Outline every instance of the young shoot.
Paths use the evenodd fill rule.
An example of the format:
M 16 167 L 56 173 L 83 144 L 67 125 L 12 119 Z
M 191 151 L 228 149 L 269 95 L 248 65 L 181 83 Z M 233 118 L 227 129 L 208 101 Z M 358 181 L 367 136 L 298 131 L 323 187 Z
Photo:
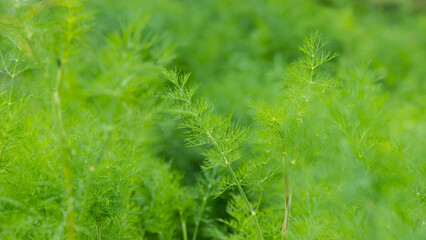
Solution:
M 227 173 L 222 177 L 230 177 L 232 180 L 232 184 L 236 186 L 246 206 L 246 209 L 253 219 L 257 233 L 259 239 L 263 239 L 262 231 L 255 211 L 245 192 L 241 183 L 241 179 L 237 177 L 232 163 L 242 158 L 242 146 L 247 140 L 251 133 L 249 128 L 234 123 L 231 119 L 232 115 L 223 115 L 215 113 L 212 104 L 207 99 L 203 98 L 193 99 L 198 86 L 190 86 L 185 88 L 189 78 L 190 74 L 180 74 L 179 72 L 171 70 L 163 70 L 164 75 L 175 87 L 169 88 L 166 94 L 167 98 L 171 100 L 173 104 L 173 111 L 180 121 L 180 127 L 185 129 L 185 133 L 187 137 L 187 142 L 189 146 L 197 146 L 204 145 L 209 148 L 204 153 L 206 157 L 203 167 L 204 171 L 219 167 L 223 167 L 227 169 Z

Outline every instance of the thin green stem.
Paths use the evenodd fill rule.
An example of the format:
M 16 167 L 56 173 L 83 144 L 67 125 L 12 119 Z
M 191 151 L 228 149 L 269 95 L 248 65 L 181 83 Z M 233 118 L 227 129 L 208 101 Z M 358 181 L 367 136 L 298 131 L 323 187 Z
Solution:
M 224 162 L 223 162 L 222 166 L 227 166 L 230 172 L 234 182 L 237 186 L 240 193 L 250 213 L 254 218 L 255 223 L 257 232 L 260 240 L 264 240 L 261 228 L 255 212 L 244 191 L 240 183 L 231 166 L 231 162 L 233 162 L 225 155 L 228 153 L 225 153 L 217 142 L 215 138 L 211 135 L 211 131 L 205 127 L 203 127 L 204 133 L 208 138 L 213 146 L 219 151 Z M 191 114 L 191 116 L 195 118 L 200 122 L 202 122 L 199 115 L 195 113 Z M 183 99 L 187 104 L 191 104 L 191 100 L 189 99 L 187 100 Z M 193 240 L 194 238 L 195 240 L 196 236 L 194 233 Z M 180 88 L 181 92 L 182 90 L 183 84 Z M 177 81 L 173 81 L 171 82 L 175 82 Z
M 71 162 L 72 158 L 69 145 L 68 140 L 65 129 L 63 124 L 62 117 L 61 94 L 64 77 L 63 77 L 66 64 L 67 64 L 70 51 L 71 41 L 72 43 L 71 34 L 73 25 L 73 21 L 69 21 L 72 19 L 71 15 L 73 12 L 72 6 L 70 1 L 66 1 L 66 5 L 68 9 L 68 16 L 66 24 L 66 33 L 67 38 L 65 42 L 65 47 L 60 56 L 59 61 L 57 74 L 56 89 L 54 95 L 54 101 L 56 109 L 57 122 L 60 135 L 60 145 L 61 153 L 63 160 L 63 164 L 65 183 L 66 188 L 67 192 L 66 201 L 66 211 L 67 215 L 66 219 L 67 235 L 67 240 L 75 240 L 75 229 L 74 224 L 75 221 L 73 205 L 73 194 L 72 175 Z
M 10 102 L 12 101 L 13 87 L 14 83 L 15 75 L 11 75 L 11 84 L 9 94 L 8 105 L 9 105 L 13 104 Z
M 286 153 L 284 153 L 283 156 L 283 166 L 284 170 L 283 172 L 285 196 L 285 210 L 284 221 L 282 231 L 282 240 L 286 240 L 289 230 L 289 225 L 290 215 L 292 196 L 293 181 L 294 175 L 294 164 L 295 163 L 291 162 L 292 170 L 291 168 L 290 178 L 287 169 L 285 165 L 285 159 Z
M 73 197 L 72 184 L 71 157 L 71 155 L 67 141 L 67 137 L 66 132 L 64 128 L 62 120 L 61 91 L 63 80 L 63 70 L 64 66 L 60 65 L 57 72 L 56 85 L 56 89 L 53 96 L 54 98 L 54 105 L 56 114 L 58 131 L 59 131 L 59 145 L 61 156 L 63 160 L 63 168 L 65 181 L 66 193 L 66 210 L 67 218 L 66 216 L 67 238 L 69 240 L 75 240 L 74 221 Z
M 259 197 L 256 208 L 257 210 L 259 208 L 262 201 L 263 193 L 263 191 L 261 191 Z
M 263 240 L 263 236 L 261 228 L 257 218 L 256 213 L 253 209 L 244 191 L 230 164 L 231 164 L 231 162 L 226 156 L 223 152 L 219 145 L 218 145 L 216 140 L 215 140 L 207 129 L 205 129 L 206 133 L 208 137 L 219 151 L 221 152 L 226 165 L 228 168 L 236 185 L 237 185 L 239 191 L 245 202 L 248 209 L 249 209 L 250 213 L 254 218 L 255 223 L 258 234 L 260 239 Z
M 99 240 L 101 240 L 101 228 L 102 224 L 101 226 L 102 223 L 98 223 L 96 227 L 97 237 L 96 239 Z
M 253 209 L 246 195 L 243 190 L 241 185 L 236 176 L 230 164 L 228 164 L 228 168 L 232 176 L 235 183 L 236 183 L 237 187 L 247 206 L 250 211 L 251 214 L 254 218 L 255 223 L 258 234 L 260 239 L 263 240 L 263 236 L 261 228 L 257 218 L 256 213 Z
M 182 232 L 183 238 L 184 240 L 188 240 L 187 231 L 185 218 L 184 220 L 182 212 L 180 209 L 179 212 L 181 223 Z
M 200 211 L 195 222 L 194 234 L 193 235 L 192 239 L 195 240 L 197 239 L 197 236 L 200 223 L 203 212 L 204 212 L 205 206 L 207 202 L 208 197 L 210 194 L 211 186 L 212 188 L 211 184 L 209 184 L 205 195 L 204 195 Z

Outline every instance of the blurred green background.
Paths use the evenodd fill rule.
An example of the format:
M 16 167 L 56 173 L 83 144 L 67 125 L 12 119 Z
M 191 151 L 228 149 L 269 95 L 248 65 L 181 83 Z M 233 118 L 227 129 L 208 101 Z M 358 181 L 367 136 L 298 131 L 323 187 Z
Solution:
M 95 20 L 99 31 L 108 32 L 118 28 L 120 24 L 129 19 L 148 17 L 150 30 L 167 38 L 175 48 L 175 58 L 170 65 L 192 73 L 192 81 L 201 83 L 202 92 L 215 100 L 218 109 L 222 111 L 233 111 L 245 121 L 249 121 L 249 108 L 251 100 L 259 97 L 273 99 L 280 93 L 281 82 L 285 77 L 285 66 L 299 56 L 298 46 L 305 33 L 318 30 L 329 43 L 328 49 L 341 53 L 336 64 L 347 67 L 361 65 L 366 61 L 370 62 L 370 70 L 374 72 L 382 90 L 389 94 L 394 109 L 398 109 L 408 122 L 404 123 L 393 123 L 392 134 L 401 134 L 412 128 L 421 127 L 420 123 L 409 122 L 424 115 L 425 66 L 426 24 L 426 5 L 424 1 L 410 0 L 335 1 L 331 0 L 293 1 L 239 1 L 235 0 L 217 1 L 166 1 L 90 1 L 88 5 L 97 12 Z

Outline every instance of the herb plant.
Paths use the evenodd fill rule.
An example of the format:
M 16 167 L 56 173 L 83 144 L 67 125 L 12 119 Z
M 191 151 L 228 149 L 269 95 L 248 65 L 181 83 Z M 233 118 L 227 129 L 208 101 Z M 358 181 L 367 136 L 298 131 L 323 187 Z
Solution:
M 355 1 L 318 1 L 276 0 L 262 1 L 130 0 L 126 1 L 82 0 L 2 0 L 0 4 L 0 239 L 185 239 L 424 239 L 426 235 L 424 198 L 425 194 L 425 86 L 424 82 L 426 55 L 425 7 L 418 1 L 372 1 L 361 4 Z

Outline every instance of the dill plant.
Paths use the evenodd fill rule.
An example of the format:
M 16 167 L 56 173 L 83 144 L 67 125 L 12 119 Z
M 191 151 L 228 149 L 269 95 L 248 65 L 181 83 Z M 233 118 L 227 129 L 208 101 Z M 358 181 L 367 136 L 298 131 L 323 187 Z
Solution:
M 257 104 L 255 118 L 260 124 L 255 130 L 257 147 L 250 155 L 244 155 L 243 147 L 252 135 L 252 129 L 241 125 L 232 121 L 232 115 L 223 115 L 215 113 L 211 102 L 203 98 L 194 98 L 198 85 L 186 86 L 190 75 L 180 73 L 174 70 L 164 70 L 163 72 L 167 79 L 173 84 L 173 88 L 169 89 L 166 95 L 173 103 L 172 111 L 177 117 L 180 122 L 180 127 L 186 130 L 187 137 L 186 141 L 190 147 L 204 145 L 208 147 L 204 154 L 206 158 L 203 165 L 203 171 L 215 170 L 215 181 L 219 183 L 218 195 L 231 188 L 237 188 L 240 195 L 234 195 L 226 210 L 238 221 L 222 221 L 240 232 L 240 238 L 246 238 L 255 237 L 247 233 L 246 227 L 241 226 L 247 212 L 253 220 L 256 239 L 263 239 L 263 232 L 258 218 L 262 216 L 260 206 L 265 184 L 276 176 L 281 170 L 283 174 L 285 200 L 283 222 L 281 232 L 281 239 L 287 239 L 289 228 L 295 162 L 300 159 L 307 146 L 303 146 L 306 141 L 304 131 L 300 126 L 308 113 L 311 102 L 316 101 L 336 87 L 337 83 L 317 70 L 323 64 L 338 56 L 322 50 L 325 45 L 320 39 L 317 32 L 306 36 L 300 48 L 305 55 L 289 67 L 288 85 L 285 89 L 281 101 L 272 106 L 260 103 Z M 247 192 L 257 191 L 259 196 L 258 202 L 254 204 L 249 199 Z M 280 170 L 277 163 L 278 159 L 282 159 Z M 238 166 L 234 163 L 241 161 Z M 234 164 L 238 169 L 234 170 Z
M 212 105 L 206 99 L 192 100 L 196 90 L 197 86 L 192 86 L 187 89 L 184 87 L 189 78 L 189 74 L 181 75 L 175 71 L 166 71 L 165 69 L 164 73 L 168 80 L 172 82 L 176 88 L 176 92 L 172 89 L 167 93 L 167 97 L 173 101 L 175 105 L 177 115 L 181 120 L 181 127 L 192 130 L 187 132 L 188 136 L 187 141 L 190 146 L 208 145 L 209 149 L 205 153 L 206 159 L 202 168 L 206 171 L 213 168 L 222 167 L 226 168 L 230 177 L 231 181 L 229 185 L 236 186 L 245 204 L 247 209 L 253 218 L 258 238 L 263 239 L 262 232 L 255 212 L 241 185 L 241 181 L 237 176 L 231 164 L 241 158 L 241 148 L 251 133 L 249 129 L 231 122 L 231 115 L 225 116 L 214 113 Z M 231 186 L 225 185 L 224 187 L 228 188 Z
M 56 1 L 46 0 L 0 1 L 0 239 L 342 239 L 424 239 L 424 178 L 422 109 L 420 84 L 423 71 L 418 69 L 423 61 L 421 21 L 402 22 L 388 28 L 388 23 L 370 19 L 372 13 L 362 12 L 349 3 L 344 8 L 329 8 L 322 1 L 301 4 L 296 0 L 240 3 L 225 1 L 144 1 L 143 11 L 137 11 L 139 1 Z M 333 39 L 331 47 L 346 53 L 337 59 L 339 65 L 329 64 L 337 55 L 326 51 L 324 43 L 316 32 L 307 35 L 300 46 L 301 57 L 286 67 L 286 62 L 296 56 L 296 41 L 313 21 Z M 368 64 L 354 64 L 354 55 L 371 54 L 373 49 L 378 58 Z M 171 65 L 193 72 L 192 78 L 175 70 L 167 70 Z M 173 112 L 182 131 L 174 131 L 174 122 L 165 111 Z M 180 148 L 182 137 L 193 150 Z M 393 38 L 400 31 L 406 38 Z M 160 97 L 165 87 L 167 101 Z M 204 94 L 219 99 L 213 103 Z M 357 36 L 347 31 L 354 28 Z M 234 114 L 225 113 L 232 107 Z M 283 26 L 293 26 L 282 31 Z M 402 29 L 408 26 L 415 30 Z
M 337 84 L 335 80 L 331 79 L 319 70 L 320 66 L 336 57 L 338 55 L 322 50 L 325 44 L 320 38 L 317 31 L 306 36 L 300 48 L 304 55 L 288 67 L 288 82 L 281 100 L 271 106 L 261 103 L 257 103 L 255 118 L 262 125 L 258 132 L 259 142 L 264 148 L 268 155 L 275 159 L 282 159 L 285 200 L 285 210 L 282 231 L 282 239 L 286 239 L 289 231 L 290 214 L 294 179 L 294 171 L 297 161 L 301 160 L 308 150 L 306 130 L 302 125 L 304 120 L 309 113 L 312 103 L 319 100 L 323 96 L 332 90 L 336 88 Z
M 91 34 L 91 15 L 82 1 L 46 2 L 21 2 L 12 14 L 3 18 L 19 19 L 21 25 L 4 21 L 6 29 L 2 42 L 11 41 L 10 48 L 2 49 L 1 121 L 2 131 L 0 139 L 1 147 L 1 223 L 0 238 L 81 239 L 105 239 L 140 238 L 145 235 L 158 234 L 164 239 L 172 239 L 175 235 L 175 214 L 180 213 L 183 219 L 187 206 L 183 203 L 177 208 L 161 209 L 171 220 L 160 229 L 147 224 L 156 209 L 145 208 L 150 204 L 160 205 L 167 197 L 141 199 L 146 195 L 156 195 L 161 189 L 143 184 L 161 173 L 160 179 L 172 179 L 161 186 L 181 188 L 172 170 L 161 161 L 154 150 L 156 126 L 162 107 L 155 93 L 163 85 L 159 78 L 161 66 L 174 59 L 172 47 L 162 38 L 146 29 L 147 21 L 134 20 L 108 36 L 100 48 L 92 50 L 87 36 Z M 130 130 L 129 126 L 137 126 L 138 131 Z M 150 172 L 151 167 L 161 171 Z M 92 56 L 97 56 L 99 60 L 93 61 Z M 28 68 L 32 74 L 25 75 Z M 161 222 L 166 218 L 159 218 L 157 222 Z M 92 69 L 86 69 L 91 63 Z M 175 201 L 174 194 L 170 201 Z

